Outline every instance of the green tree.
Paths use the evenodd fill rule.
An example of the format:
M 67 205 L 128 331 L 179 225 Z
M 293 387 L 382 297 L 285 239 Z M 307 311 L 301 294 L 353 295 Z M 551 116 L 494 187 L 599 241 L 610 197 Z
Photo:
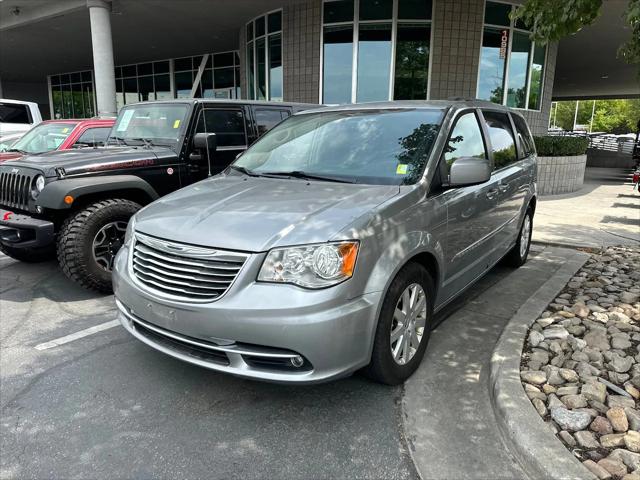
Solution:
M 637 123 L 640 118 L 640 98 L 630 100 L 596 100 L 592 132 L 599 132 L 619 134 L 635 132 Z M 551 123 L 565 130 L 572 130 L 573 126 L 576 105 L 576 101 L 559 101 L 551 112 Z M 580 125 L 589 125 L 591 121 L 591 116 L 593 109 L 593 100 L 579 101 L 578 117 L 576 123 Z
M 523 5 L 519 6 L 513 13 L 514 18 L 519 19 L 531 30 L 531 38 L 538 42 L 544 43 L 557 40 L 577 32 L 583 27 L 592 24 L 598 16 L 603 5 L 603 0 L 526 0 Z M 618 55 L 631 64 L 640 63 L 640 0 L 630 0 L 624 17 L 631 28 L 631 37 L 618 49 Z

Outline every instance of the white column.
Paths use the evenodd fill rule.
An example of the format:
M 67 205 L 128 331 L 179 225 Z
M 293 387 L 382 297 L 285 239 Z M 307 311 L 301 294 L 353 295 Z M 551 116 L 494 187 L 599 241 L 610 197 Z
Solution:
M 91 29 L 97 108 L 98 116 L 115 116 L 117 112 L 116 103 L 115 72 L 110 18 L 111 8 L 111 1 L 99 0 L 87 0 L 87 7 L 89 8 Z

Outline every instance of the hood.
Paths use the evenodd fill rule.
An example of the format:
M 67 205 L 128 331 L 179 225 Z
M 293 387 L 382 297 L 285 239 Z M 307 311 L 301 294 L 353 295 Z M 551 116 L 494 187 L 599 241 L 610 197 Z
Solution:
M 274 247 L 328 241 L 338 232 L 385 201 L 399 193 L 399 186 L 387 186 L 346 184 L 290 179 L 259 178 L 222 175 L 196 184 L 162 198 L 148 206 L 136 216 L 135 230 L 143 233 L 178 242 L 224 249 L 255 252 L 264 251 Z
M 176 155 L 172 150 L 166 147 L 155 147 L 149 148 L 130 146 L 111 146 L 107 147 L 74 149 L 53 151 L 39 154 L 24 155 L 18 160 L 11 161 L 13 166 L 35 168 L 44 172 L 48 176 L 56 176 L 56 169 L 63 168 L 66 176 L 83 173 L 107 171 L 151 165 L 160 157 L 168 156 L 175 157 Z

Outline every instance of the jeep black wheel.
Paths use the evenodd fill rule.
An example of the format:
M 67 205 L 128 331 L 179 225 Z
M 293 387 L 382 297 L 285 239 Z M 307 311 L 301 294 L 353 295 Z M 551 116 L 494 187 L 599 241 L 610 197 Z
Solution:
M 56 258 L 55 245 L 53 244 L 47 247 L 29 248 L 17 248 L 0 244 L 0 251 L 6 255 L 16 260 L 27 263 L 37 263 L 52 260 Z
M 376 381 L 390 385 L 398 385 L 410 377 L 418 367 L 424 355 L 433 325 L 433 307 L 435 299 L 435 289 L 432 277 L 424 267 L 416 263 L 408 263 L 395 277 L 384 299 L 378 321 L 370 364 L 364 370 L 364 374 Z
M 62 227 L 58 237 L 57 252 L 58 260 L 63 271 L 70 279 L 86 288 L 107 293 L 112 292 L 111 277 L 115 256 L 124 242 L 124 237 L 127 224 L 131 216 L 141 208 L 139 204 L 125 199 L 107 199 L 90 205 L 67 218 Z

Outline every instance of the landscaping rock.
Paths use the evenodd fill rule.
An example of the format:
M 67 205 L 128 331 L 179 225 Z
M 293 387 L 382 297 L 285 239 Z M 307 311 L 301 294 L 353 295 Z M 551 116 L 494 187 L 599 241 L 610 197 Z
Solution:
M 609 395 L 607 399 L 607 405 L 611 408 L 616 407 L 620 407 L 624 408 L 626 407 L 631 408 L 635 408 L 635 401 L 631 398 L 625 396 L 617 395 Z
M 600 442 L 603 447 L 608 448 L 615 448 L 624 446 L 624 441 L 625 433 L 619 433 L 615 434 L 607 434 L 600 437 Z
M 589 470 L 600 480 L 607 480 L 612 478 L 610 473 L 605 469 L 601 466 L 596 463 L 592 460 L 584 460 L 583 465 Z
M 594 400 L 601 403 L 605 403 L 606 399 L 606 387 L 604 384 L 597 382 L 591 382 L 589 383 L 585 383 L 581 388 L 581 394 L 586 398 L 590 400 Z
M 627 467 L 621 460 L 613 459 L 610 457 L 598 461 L 598 465 L 602 467 L 610 473 L 611 475 L 620 477 L 628 473 Z
M 583 408 L 587 407 L 587 400 L 584 396 L 577 394 L 579 395 L 568 395 L 561 397 L 561 401 L 570 409 L 574 409 Z
M 590 425 L 589 428 L 596 433 L 600 435 L 607 435 L 613 433 L 613 428 L 611 424 L 608 419 L 602 416 L 597 416 Z
M 600 444 L 594 436 L 593 432 L 587 431 L 579 431 L 574 434 L 575 441 L 582 447 L 590 449 L 595 449 L 600 448 Z
M 573 436 L 568 432 L 563 430 L 558 433 L 558 435 L 564 443 L 571 447 L 572 447 L 576 446 L 576 442 Z
M 521 378 L 525 381 L 532 384 L 542 384 L 546 382 L 547 376 L 545 372 L 541 371 L 526 371 L 521 373 Z
M 621 461 L 632 471 L 640 469 L 640 454 L 636 453 L 623 449 L 616 449 L 607 457 L 609 458 Z
M 574 432 L 586 429 L 591 422 L 591 417 L 588 413 L 582 412 L 574 412 L 562 407 L 551 408 L 551 418 L 564 430 Z
M 627 419 L 625 411 L 622 407 L 614 407 L 609 410 L 606 414 L 606 416 L 615 431 L 620 432 L 626 432 L 629 428 Z
M 633 452 L 638 453 L 640 452 L 640 433 L 636 431 L 630 430 L 624 437 L 624 443 L 627 449 Z

